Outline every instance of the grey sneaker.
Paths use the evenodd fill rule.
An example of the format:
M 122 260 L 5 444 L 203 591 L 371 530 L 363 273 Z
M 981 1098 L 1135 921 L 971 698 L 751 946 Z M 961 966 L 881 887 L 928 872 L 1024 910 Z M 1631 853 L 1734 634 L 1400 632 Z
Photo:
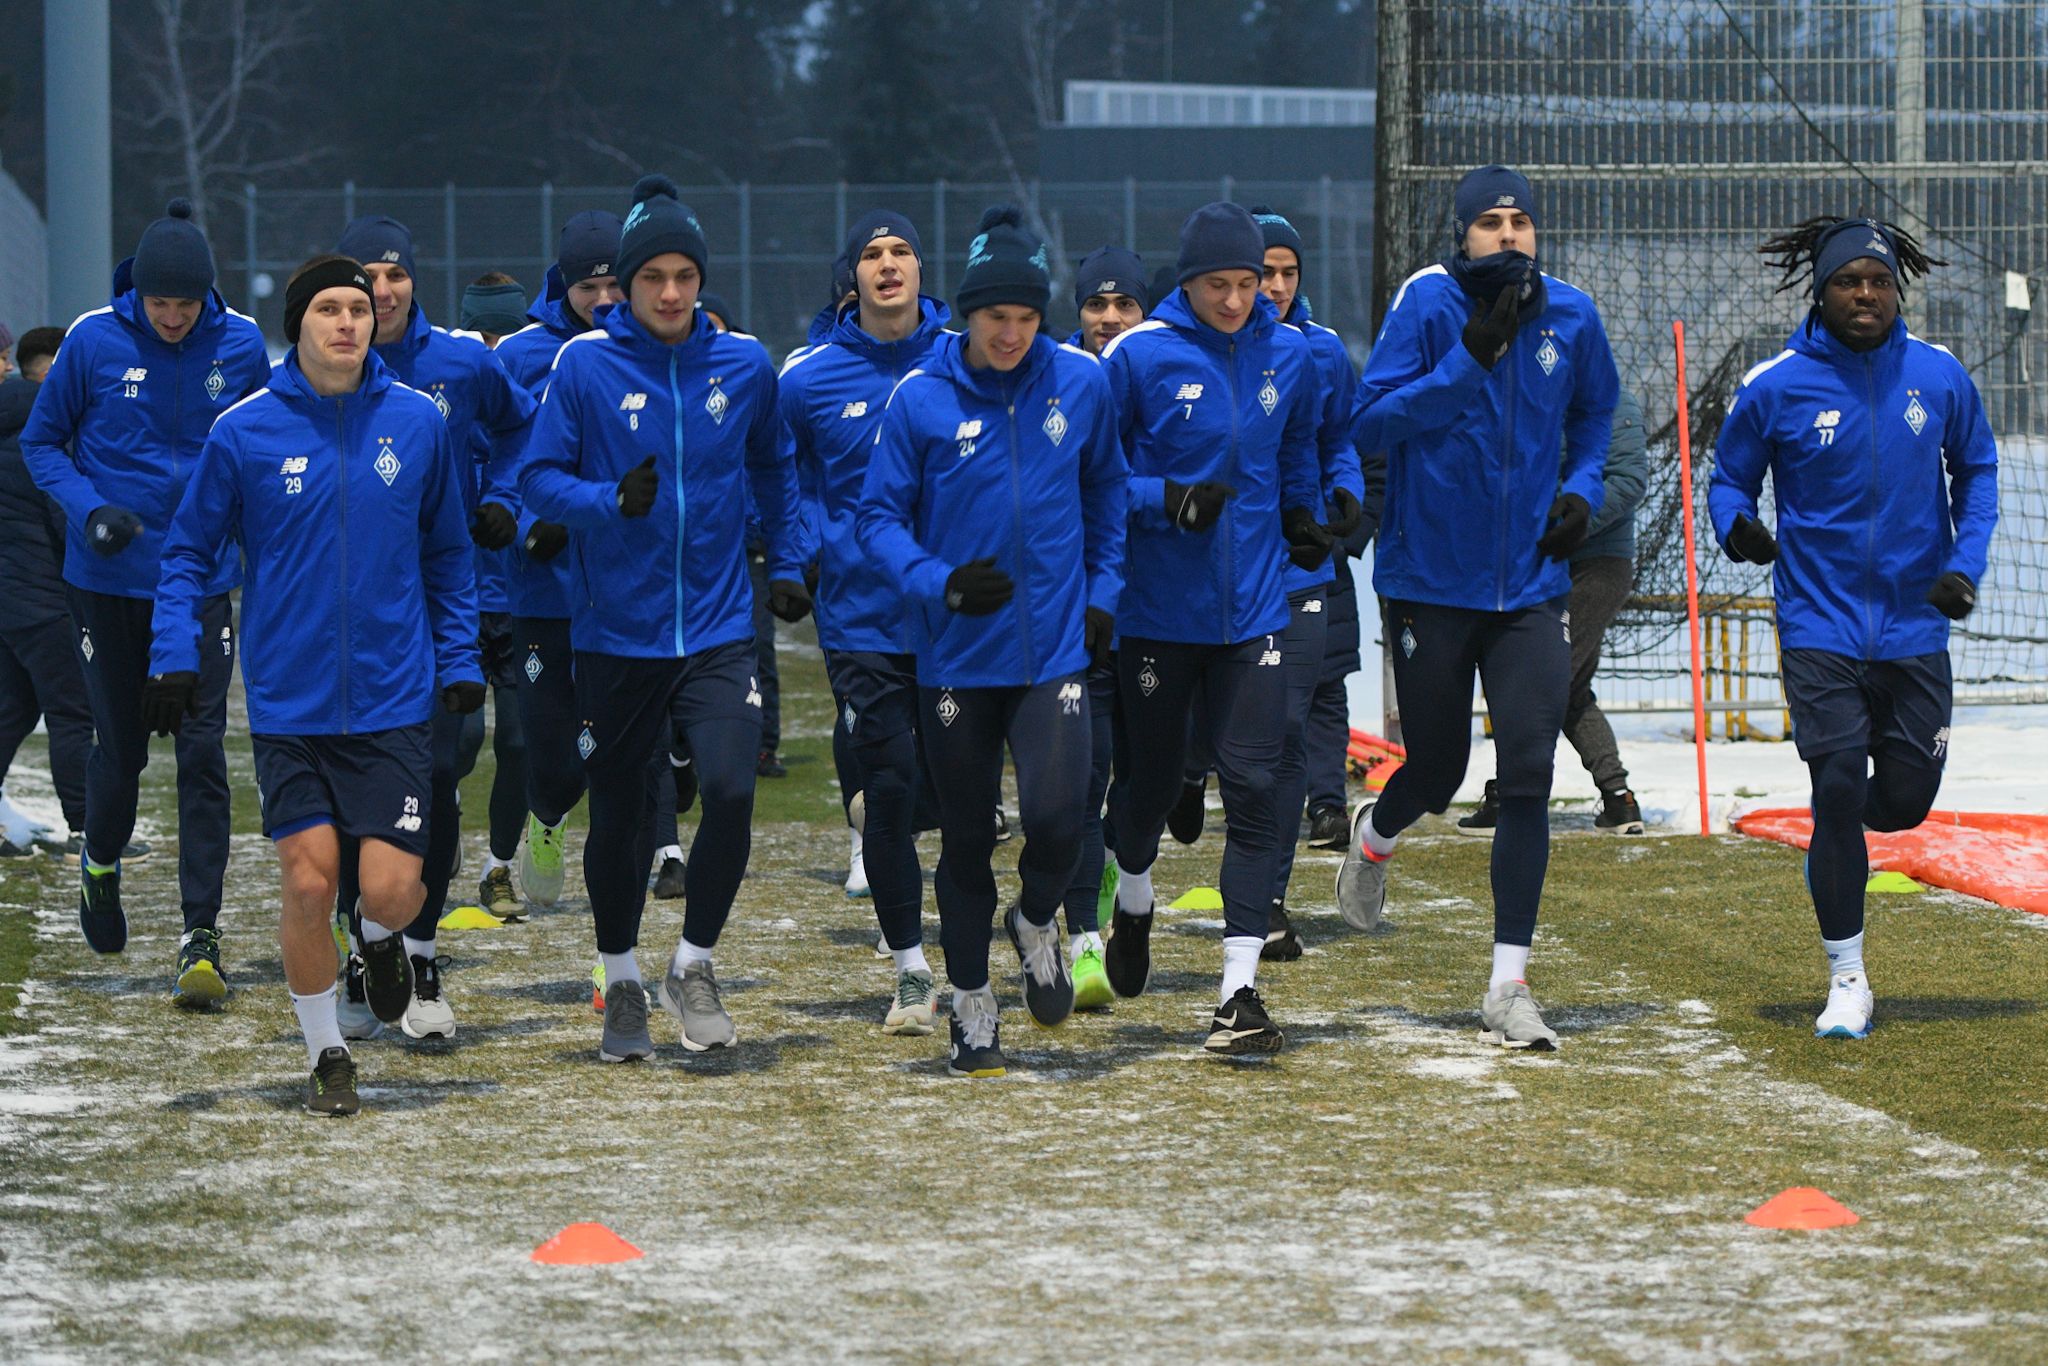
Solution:
M 882 1028 L 885 1034 L 919 1036 L 930 1034 L 934 1028 L 933 975 L 927 970 L 911 970 L 898 975 L 896 990 Z
M 644 987 L 640 982 L 625 981 L 610 984 L 606 992 L 600 1060 L 609 1063 L 621 1063 L 652 1057 L 655 1051 L 648 1026 L 648 1003 Z
M 351 952 L 345 964 L 336 1003 L 337 1022 L 344 1040 L 357 1041 L 376 1039 L 382 1035 L 387 1026 L 375 1016 L 367 1002 L 364 985 L 363 960 Z
M 1544 1023 L 1537 1004 L 1526 984 L 1515 980 L 1489 990 L 1481 1004 L 1482 1041 L 1513 1049 L 1556 1050 L 1559 1036 Z
M 736 1032 L 731 1018 L 722 1005 L 711 964 L 707 962 L 692 963 L 679 974 L 672 960 L 660 990 L 661 1005 L 681 1021 L 683 1046 L 690 1051 L 705 1051 L 732 1045 L 736 1039 Z
M 1353 812 L 1345 855 L 1336 877 L 1335 895 L 1342 918 L 1354 930 L 1368 932 L 1380 925 L 1386 897 L 1387 860 L 1375 860 L 1364 854 L 1363 843 L 1366 823 L 1375 804 L 1364 801 Z
M 1005 928 L 1019 956 L 1023 990 L 1028 1011 L 1035 1023 L 1046 1028 L 1057 1026 L 1067 1018 L 1073 1008 L 1073 986 L 1061 948 L 1057 919 L 1039 927 L 1022 917 L 1021 906 L 1013 905 L 1004 917 Z

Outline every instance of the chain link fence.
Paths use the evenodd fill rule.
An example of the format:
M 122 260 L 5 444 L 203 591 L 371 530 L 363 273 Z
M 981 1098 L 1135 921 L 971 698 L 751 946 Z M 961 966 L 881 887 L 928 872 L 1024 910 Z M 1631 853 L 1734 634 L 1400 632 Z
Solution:
M 1651 434 L 1652 483 L 1639 517 L 1638 593 L 1610 633 L 1599 695 L 1608 710 L 1689 710 L 1682 513 L 1676 451 L 1673 319 L 1685 322 L 1711 691 L 1719 708 L 1775 713 L 1779 700 L 1768 572 L 1728 563 L 1713 547 L 1703 511 L 1715 436 L 1743 372 L 1777 353 L 1805 313 L 1804 293 L 1774 294 L 1780 280 L 1755 253 L 1761 240 L 1814 214 L 1870 215 L 1900 223 L 1950 264 L 1908 291 L 1904 313 L 1916 334 L 1950 347 L 1975 376 L 2001 443 L 2001 519 L 1977 612 L 1952 635 L 1958 702 L 2048 701 L 2048 400 L 2048 327 L 2008 301 L 2041 297 L 2048 266 L 2048 5 L 2039 0 L 1816 0 L 1798 5 L 1690 0 L 1524 0 L 1505 23 L 1499 7 L 1468 0 L 1380 0 L 1375 305 L 1382 310 L 1403 277 L 1452 250 L 1450 191 L 1464 169 L 1497 161 L 1527 172 L 1543 204 L 1539 243 L 1545 270 L 1587 290 L 1601 307 L 1624 381 L 1640 394 Z

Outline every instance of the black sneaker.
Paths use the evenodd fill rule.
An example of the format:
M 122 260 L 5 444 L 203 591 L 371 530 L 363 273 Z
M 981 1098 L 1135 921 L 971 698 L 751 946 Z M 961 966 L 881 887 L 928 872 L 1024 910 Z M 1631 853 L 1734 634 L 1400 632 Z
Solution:
M 1283 902 L 1275 898 L 1270 910 L 1266 938 L 1260 953 L 1262 959 L 1270 961 L 1291 961 L 1299 959 L 1303 953 L 1303 942 L 1293 926 Z
M 1113 913 L 1109 934 L 1104 947 L 1104 970 L 1116 995 L 1129 998 L 1142 994 L 1149 982 L 1150 967 L 1149 936 L 1154 916 L 1150 913 L 1143 916 L 1130 915 L 1119 907 Z
M 212 1010 L 224 1001 L 228 991 L 220 965 L 220 937 L 216 929 L 198 927 L 187 934 L 179 952 L 173 991 L 174 1004 L 192 1010 Z
M 1348 833 L 1349 823 L 1344 809 L 1340 807 L 1321 807 L 1311 812 L 1308 844 L 1314 848 L 1335 849 L 1343 847 Z
M 680 898 L 684 895 L 685 887 L 686 863 L 683 859 L 671 856 L 663 860 L 653 884 L 651 895 L 655 900 L 671 900 Z
M 969 994 L 964 1008 L 956 1010 L 949 1019 L 950 1042 L 947 1071 L 954 1076 L 978 1078 L 1000 1078 L 1006 1074 L 1006 1061 L 1000 1049 L 999 1026 L 993 994 L 986 990 Z
M 14 859 L 32 857 L 37 849 L 37 843 L 33 841 L 26 847 L 15 844 L 4 836 L 0 836 L 0 859 Z
M 62 857 L 67 863 L 81 864 L 84 848 L 84 835 L 73 834 L 60 841 L 52 837 L 39 838 L 33 841 L 35 847 Z M 130 863 L 146 861 L 152 854 L 152 846 L 145 841 L 132 839 L 123 847 L 119 861 Z
M 1631 790 L 1623 789 L 1615 792 L 1602 792 L 1602 809 L 1595 819 L 1595 830 L 1610 833 L 1633 835 L 1644 835 L 1646 827 L 1639 806 Z
M 118 864 L 111 870 L 96 874 L 81 865 L 80 925 L 89 946 L 98 953 L 111 954 L 120 952 L 126 946 L 127 924 L 120 896 L 120 870 Z
M 1206 1052 L 1231 1056 L 1259 1053 L 1270 1054 L 1281 1050 L 1284 1036 L 1268 1015 L 1262 999 L 1253 986 L 1240 987 L 1212 1018 L 1211 1031 L 1204 1045 Z
M 309 1078 L 305 1107 L 309 1113 L 328 1117 L 355 1115 L 361 1107 L 357 1088 L 357 1070 L 349 1050 L 340 1046 L 330 1046 L 323 1051 Z
M 762 749 L 757 756 L 756 775 L 762 778 L 778 779 L 787 777 L 787 769 L 775 751 L 770 749 Z
M 1185 845 L 1192 845 L 1200 839 L 1205 824 L 1206 810 L 1205 800 L 1208 776 L 1205 771 L 1197 781 L 1184 784 L 1182 791 L 1169 813 L 1167 823 L 1169 832 L 1176 841 Z
M 365 999 L 376 1019 L 387 1024 L 396 1023 L 402 1019 L 412 999 L 414 987 L 412 971 L 401 936 L 393 934 L 382 940 L 363 943 L 361 953 Z
M 1455 822 L 1459 834 L 1488 838 L 1494 837 L 1499 813 L 1497 780 L 1486 780 L 1482 800 L 1477 809 Z
M 1046 1028 L 1057 1026 L 1071 1014 L 1074 1002 L 1074 991 L 1065 956 L 1061 949 L 1057 920 L 1040 927 L 1023 919 L 1020 906 L 1013 905 L 1004 916 L 1004 926 L 1020 960 L 1023 990 L 1027 1008 L 1035 1023 Z

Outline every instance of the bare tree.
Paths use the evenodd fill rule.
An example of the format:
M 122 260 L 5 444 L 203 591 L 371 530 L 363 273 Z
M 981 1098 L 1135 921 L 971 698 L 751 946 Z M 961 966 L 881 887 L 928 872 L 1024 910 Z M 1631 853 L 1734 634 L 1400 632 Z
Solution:
M 305 41 L 314 28 L 314 6 L 304 0 L 148 0 L 149 21 L 120 28 L 125 54 L 132 63 L 144 98 L 121 102 L 122 116 L 150 144 L 170 158 L 160 183 L 190 199 L 200 226 L 206 223 L 209 191 L 225 180 L 239 180 L 314 163 L 323 154 L 317 149 L 302 149 L 279 155 L 259 155 L 260 134 L 279 132 L 266 110 L 283 96 L 280 59 Z

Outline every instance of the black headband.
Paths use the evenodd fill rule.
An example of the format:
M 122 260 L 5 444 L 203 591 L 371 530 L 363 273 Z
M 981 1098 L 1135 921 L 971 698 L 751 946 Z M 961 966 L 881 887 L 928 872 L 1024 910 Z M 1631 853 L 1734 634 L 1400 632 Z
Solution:
M 303 316 L 315 297 L 328 288 L 358 288 L 374 304 L 374 297 L 366 272 L 354 261 L 340 256 L 309 266 L 287 284 L 284 319 L 284 331 L 287 341 L 294 345 L 298 344 Z

